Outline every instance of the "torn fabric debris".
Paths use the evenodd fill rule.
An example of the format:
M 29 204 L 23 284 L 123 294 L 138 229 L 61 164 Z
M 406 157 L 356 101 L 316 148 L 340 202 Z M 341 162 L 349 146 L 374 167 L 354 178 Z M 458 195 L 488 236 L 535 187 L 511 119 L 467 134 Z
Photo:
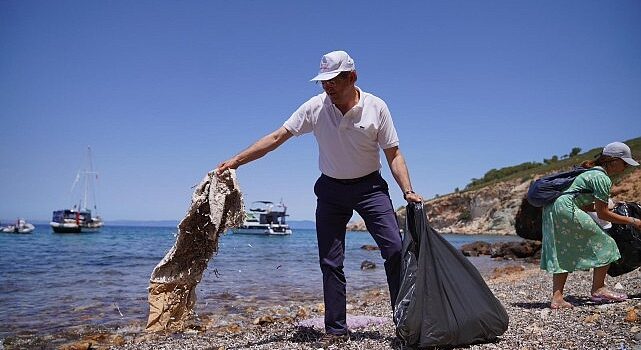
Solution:
M 244 206 L 234 170 L 227 170 L 217 177 L 214 171 L 210 172 L 195 189 L 189 210 L 178 226 L 178 234 L 175 244 L 155 268 L 151 274 L 148 298 L 150 309 L 146 330 L 152 332 L 165 331 L 174 332 L 183 330 L 192 314 L 196 299 L 195 287 L 200 281 L 209 261 L 218 250 L 218 238 L 229 228 L 241 225 L 244 218 Z

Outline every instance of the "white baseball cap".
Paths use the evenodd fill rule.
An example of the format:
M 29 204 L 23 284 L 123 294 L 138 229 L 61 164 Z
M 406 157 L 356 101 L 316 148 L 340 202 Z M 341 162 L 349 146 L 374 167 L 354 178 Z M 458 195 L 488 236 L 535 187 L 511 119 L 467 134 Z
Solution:
M 632 158 L 630 147 L 625 144 L 621 142 L 614 142 L 605 146 L 602 152 L 602 155 L 614 157 L 619 158 L 623 160 L 628 164 L 632 166 L 637 166 L 640 164 Z
M 320 69 L 318 75 L 311 79 L 310 81 L 322 81 L 329 80 L 335 77 L 343 71 L 355 71 L 355 64 L 353 59 L 344 51 L 334 51 L 323 55 L 320 64 Z

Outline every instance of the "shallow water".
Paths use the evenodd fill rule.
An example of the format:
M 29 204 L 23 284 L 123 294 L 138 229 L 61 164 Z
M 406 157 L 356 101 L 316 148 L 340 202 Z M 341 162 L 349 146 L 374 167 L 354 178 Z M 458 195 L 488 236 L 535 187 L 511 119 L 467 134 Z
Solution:
M 21 333 L 52 333 L 87 325 L 94 326 L 121 327 L 135 322 L 145 323 L 147 315 L 147 289 L 151 271 L 175 242 L 176 229 L 171 227 L 104 227 L 100 233 L 82 234 L 55 234 L 46 226 L 38 226 L 32 234 L 0 234 L 0 338 Z M 318 262 L 315 230 L 297 229 L 292 236 L 276 237 L 227 234 L 221 237 L 218 255 L 212 259 L 198 287 L 196 311 L 200 313 L 233 313 L 248 305 L 267 305 L 295 300 L 319 300 L 322 292 L 321 275 Z M 362 244 L 376 245 L 369 233 L 351 232 L 347 234 L 345 268 L 348 284 L 348 292 L 378 286 L 386 288 L 385 275 L 380 251 L 368 251 L 361 249 Z M 456 247 L 477 240 L 491 241 L 520 240 L 514 237 L 479 235 L 443 235 Z M 486 257 L 470 258 L 481 272 L 488 272 L 499 264 Z M 360 266 L 363 259 L 376 263 L 377 269 L 361 271 Z

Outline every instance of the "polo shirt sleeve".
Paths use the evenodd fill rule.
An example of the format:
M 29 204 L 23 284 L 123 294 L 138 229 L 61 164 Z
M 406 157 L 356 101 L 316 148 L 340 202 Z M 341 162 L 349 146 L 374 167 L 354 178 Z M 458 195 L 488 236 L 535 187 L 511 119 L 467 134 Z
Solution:
M 377 138 L 379 146 L 383 149 L 387 149 L 393 147 L 399 146 L 399 140 L 388 108 L 385 104 L 381 110 L 380 119 L 380 125 Z
M 301 105 L 290 117 L 283 125 L 286 129 L 296 136 L 299 136 L 303 134 L 308 133 L 313 131 L 313 115 L 315 110 L 313 98 L 306 102 Z

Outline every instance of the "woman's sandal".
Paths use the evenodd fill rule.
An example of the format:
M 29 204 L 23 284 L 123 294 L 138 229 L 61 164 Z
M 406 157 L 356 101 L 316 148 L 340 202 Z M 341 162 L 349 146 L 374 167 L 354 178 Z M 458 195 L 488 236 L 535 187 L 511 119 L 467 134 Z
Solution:
M 604 303 L 619 302 L 626 301 L 629 297 L 624 293 L 619 293 L 607 290 L 597 293 L 592 294 L 590 300 L 596 303 Z

